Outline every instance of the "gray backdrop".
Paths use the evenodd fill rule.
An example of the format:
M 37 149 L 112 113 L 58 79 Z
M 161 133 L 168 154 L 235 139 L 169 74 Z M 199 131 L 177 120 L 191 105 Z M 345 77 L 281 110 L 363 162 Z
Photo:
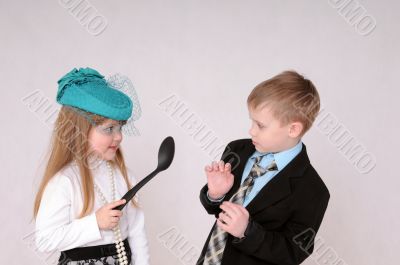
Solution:
M 154 180 L 140 192 L 151 250 L 152 264 L 194 264 L 213 222 L 213 217 L 207 215 L 198 199 L 199 189 L 205 184 L 204 165 L 219 156 L 223 145 L 234 139 L 248 137 L 249 120 L 246 105 L 247 95 L 256 84 L 286 69 L 295 69 L 312 80 L 320 92 L 323 108 L 313 128 L 303 139 L 308 148 L 310 158 L 331 192 L 331 199 L 317 239 L 316 252 L 303 264 L 352 264 L 357 265 L 398 264 L 399 232 L 398 222 L 400 197 L 397 192 L 400 181 L 396 174 L 397 158 L 393 151 L 400 148 L 398 138 L 398 81 L 400 36 L 398 27 L 400 5 L 398 1 L 344 0 L 303 1 L 275 0 L 231 1 L 158 0 L 136 1 L 75 0 L 53 1 L 0 1 L 0 25 L 1 121 L 3 132 L 1 153 L 2 171 L 0 194 L 2 203 L 1 224 L 1 264 L 54 264 L 57 253 L 38 254 L 33 244 L 34 225 L 31 220 L 33 201 L 43 168 L 52 126 L 51 116 L 59 107 L 55 102 L 58 78 L 75 67 L 92 67 L 107 75 L 121 73 L 131 78 L 137 90 L 143 114 L 136 124 L 141 136 L 126 136 L 123 143 L 127 164 L 140 179 L 156 167 L 156 154 L 160 141 L 168 135 L 174 136 L 177 144 L 176 157 L 170 169 Z M 203 139 L 195 134 L 200 128 L 204 133 Z

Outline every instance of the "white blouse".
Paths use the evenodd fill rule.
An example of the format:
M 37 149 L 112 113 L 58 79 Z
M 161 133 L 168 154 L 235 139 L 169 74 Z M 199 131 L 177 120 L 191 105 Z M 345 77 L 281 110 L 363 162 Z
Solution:
M 100 230 L 97 223 L 95 212 L 104 205 L 96 192 L 93 211 L 88 215 L 82 218 L 78 219 L 79 214 L 82 208 L 83 200 L 81 192 L 81 180 L 78 167 L 75 162 L 71 162 L 53 177 L 49 182 L 45 188 L 36 220 L 36 230 L 35 239 L 36 245 L 39 251 L 62 251 L 80 247 L 108 244 L 114 243 L 114 234 L 112 230 Z M 149 265 L 148 241 L 145 232 L 143 211 L 139 208 L 134 208 L 130 201 L 123 209 L 123 215 L 120 219 L 121 238 L 124 240 L 128 237 L 129 242 L 132 252 L 132 264 L 139 265 Z M 108 202 L 111 202 L 111 189 L 108 170 L 106 163 L 102 163 L 92 170 L 94 181 L 100 189 Z M 116 199 L 120 199 L 128 190 L 125 182 L 121 173 L 118 169 L 114 169 L 114 174 L 116 189 L 115 193 Z M 128 169 L 128 175 L 132 184 L 135 185 L 136 181 Z

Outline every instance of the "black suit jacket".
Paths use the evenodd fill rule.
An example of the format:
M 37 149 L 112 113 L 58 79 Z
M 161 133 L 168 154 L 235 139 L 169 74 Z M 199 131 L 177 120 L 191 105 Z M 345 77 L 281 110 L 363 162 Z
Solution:
M 229 234 L 222 259 L 222 265 L 291 265 L 300 264 L 312 253 L 315 236 L 319 228 L 326 210 L 330 196 L 329 191 L 315 170 L 311 165 L 306 151 L 306 147 L 303 143 L 302 150 L 291 162 L 263 187 L 253 200 L 246 207 L 250 215 L 250 221 L 245 233 L 245 238 L 240 240 Z M 225 150 L 221 159 L 232 164 L 232 172 L 234 176 L 234 183 L 232 188 L 226 195 L 224 200 L 228 200 L 239 188 L 245 164 L 251 155 L 255 152 L 255 148 L 250 139 L 232 141 Z M 200 199 L 207 212 L 217 217 L 221 211 L 219 207 L 220 203 L 214 203 L 207 199 L 207 184 L 200 191 Z M 197 264 L 202 264 L 211 234 L 211 230 Z

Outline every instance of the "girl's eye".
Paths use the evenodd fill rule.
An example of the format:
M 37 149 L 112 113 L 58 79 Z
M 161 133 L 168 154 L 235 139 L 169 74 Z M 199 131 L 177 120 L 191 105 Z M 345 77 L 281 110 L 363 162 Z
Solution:
M 111 134 L 115 132 L 121 132 L 122 126 L 120 125 L 111 125 L 113 126 L 106 127 L 104 130 L 106 133 Z
M 113 126 L 108 127 L 102 128 L 102 131 L 107 134 L 112 134 L 113 130 L 114 130 Z

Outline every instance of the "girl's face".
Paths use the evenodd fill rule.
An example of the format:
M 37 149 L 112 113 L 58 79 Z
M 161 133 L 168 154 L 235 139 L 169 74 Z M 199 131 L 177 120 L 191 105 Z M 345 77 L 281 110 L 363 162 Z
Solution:
M 113 160 L 115 156 L 117 150 L 123 138 L 121 131 L 121 124 L 117 121 L 109 119 L 97 126 L 94 126 L 90 129 L 88 138 L 89 144 L 90 152 L 94 151 L 96 153 L 104 160 Z

